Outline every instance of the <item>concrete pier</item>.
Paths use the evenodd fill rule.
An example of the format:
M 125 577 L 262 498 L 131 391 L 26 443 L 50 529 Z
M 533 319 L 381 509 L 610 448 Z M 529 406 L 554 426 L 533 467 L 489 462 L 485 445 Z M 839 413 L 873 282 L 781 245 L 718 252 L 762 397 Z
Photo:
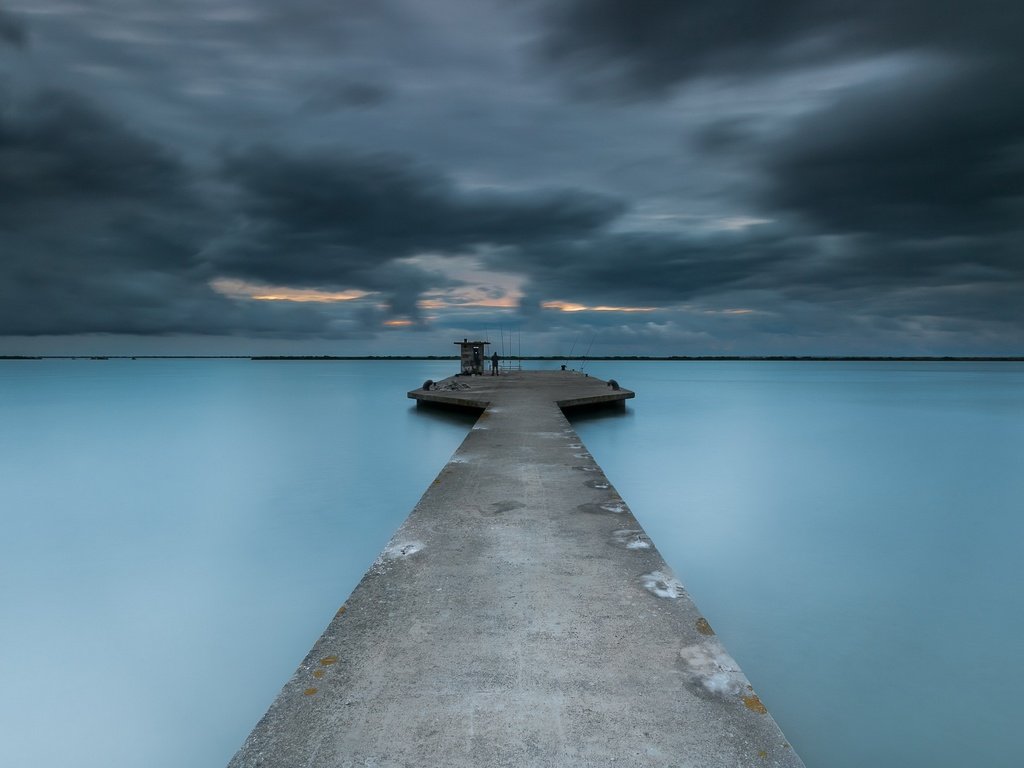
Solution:
M 623 402 L 634 393 L 573 372 L 523 372 L 495 377 L 458 377 L 408 394 L 422 403 L 480 409 L 478 422 L 378 558 L 238 752 L 229 766 L 324 766 L 688 766 L 802 766 L 754 690 L 575 433 L 561 409 Z

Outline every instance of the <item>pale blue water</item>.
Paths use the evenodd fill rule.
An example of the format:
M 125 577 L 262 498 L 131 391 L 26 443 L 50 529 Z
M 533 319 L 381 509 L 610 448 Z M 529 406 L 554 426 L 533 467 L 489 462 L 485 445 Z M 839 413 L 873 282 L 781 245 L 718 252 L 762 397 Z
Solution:
M 915 768 L 1016 767 L 1024 765 L 1017 729 L 1024 713 L 1024 578 L 1024 365 L 971 363 L 703 362 L 699 363 L 590 363 L 586 370 L 639 392 L 626 417 L 577 423 L 578 432 L 700 606 L 810 768 Z
M 377 554 L 464 437 L 473 420 L 419 414 L 404 392 L 450 371 L 451 363 L 282 363 L 239 361 L 79 361 L 0 362 L 0 767 L 23 768 L 199 768 L 225 765 Z
M 379 550 L 465 435 L 470 421 L 416 412 L 404 391 L 452 371 L 451 362 L 79 361 L 0 362 L 0 766 L 122 768 L 224 766 Z M 1023 713 L 1024 664 L 1019 657 L 1024 615 L 1019 553 L 1024 539 L 1024 364 L 871 363 L 590 363 L 587 372 L 616 378 L 639 394 L 624 416 L 577 421 L 580 434 L 678 573 L 809 766 L 918 768 L 1021 765 L 1015 729 Z

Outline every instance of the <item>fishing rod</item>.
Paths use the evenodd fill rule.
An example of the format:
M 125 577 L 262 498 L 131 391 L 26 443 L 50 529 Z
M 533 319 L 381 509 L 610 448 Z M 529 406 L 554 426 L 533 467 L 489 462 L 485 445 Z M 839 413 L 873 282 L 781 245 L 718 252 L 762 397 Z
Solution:
M 576 337 L 571 346 L 570 352 L 568 356 L 564 361 L 566 365 L 567 365 L 572 356 L 574 350 L 577 342 L 578 342 L 580 334 L 578 333 Z
M 594 341 L 596 337 L 596 333 L 597 332 L 593 333 L 589 344 L 588 345 L 586 353 L 583 356 L 583 361 L 581 365 L 580 369 L 581 373 L 585 367 L 590 351 L 593 345 Z

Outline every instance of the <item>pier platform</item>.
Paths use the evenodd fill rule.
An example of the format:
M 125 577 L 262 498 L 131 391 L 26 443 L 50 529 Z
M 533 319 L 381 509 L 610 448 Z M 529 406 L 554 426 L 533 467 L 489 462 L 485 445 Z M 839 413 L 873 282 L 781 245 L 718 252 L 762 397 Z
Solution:
M 521 372 L 497 376 L 455 377 L 409 393 L 419 404 L 479 410 L 479 419 L 232 760 L 229 767 L 452 766 L 653 766 L 674 767 L 803 766 L 763 703 L 572 428 L 562 409 L 620 405 L 635 394 L 577 372 Z

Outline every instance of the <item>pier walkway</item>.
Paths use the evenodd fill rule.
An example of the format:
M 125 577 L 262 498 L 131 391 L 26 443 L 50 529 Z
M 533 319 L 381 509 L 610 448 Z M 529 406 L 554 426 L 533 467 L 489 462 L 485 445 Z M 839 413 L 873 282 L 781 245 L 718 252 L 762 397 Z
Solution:
M 563 415 L 562 408 L 621 402 L 634 394 L 575 372 L 519 372 L 495 377 L 459 377 L 439 383 L 441 388 L 408 393 L 419 402 L 481 409 L 478 422 L 346 602 L 229 765 L 287 768 L 341 766 L 656 766 L 717 767 L 802 765 L 764 706 Z

